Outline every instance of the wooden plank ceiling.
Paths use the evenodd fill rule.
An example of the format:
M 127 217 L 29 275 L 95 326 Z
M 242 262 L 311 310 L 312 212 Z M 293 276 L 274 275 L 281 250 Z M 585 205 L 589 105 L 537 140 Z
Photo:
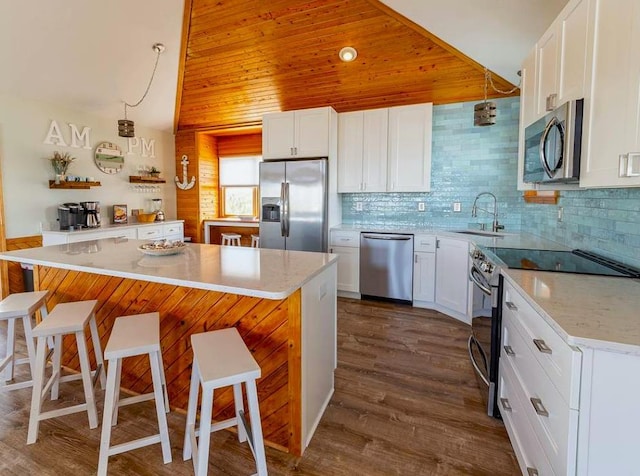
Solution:
M 177 129 L 219 128 L 260 124 L 263 113 L 331 105 L 340 112 L 425 102 L 440 104 L 481 99 L 484 95 L 484 72 L 482 66 L 376 0 L 187 0 L 185 18 L 177 110 Z M 354 46 L 359 53 L 353 63 L 342 63 L 337 52 L 344 46 Z M 495 85 L 502 90 L 512 89 L 512 84 L 493 74 Z M 488 97 L 503 97 L 490 89 Z

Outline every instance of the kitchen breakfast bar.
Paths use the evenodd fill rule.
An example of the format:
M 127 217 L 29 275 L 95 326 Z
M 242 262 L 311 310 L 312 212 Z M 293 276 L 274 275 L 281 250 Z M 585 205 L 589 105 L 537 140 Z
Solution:
M 187 408 L 192 357 L 190 338 L 192 334 L 235 326 L 261 368 L 258 391 L 264 437 L 267 445 L 298 455 L 304 452 L 333 393 L 336 361 L 336 288 L 337 256 L 330 254 L 211 245 L 189 244 L 178 254 L 163 256 L 144 255 L 139 248 L 143 241 L 110 238 L 99 240 L 0 253 L 0 259 L 33 265 L 35 290 L 50 290 L 47 306 L 50 311 L 57 303 L 98 299 L 96 318 L 103 350 L 116 317 L 156 311 L 160 313 L 161 344 L 171 407 L 183 411 Z M 145 393 L 151 390 L 151 375 L 145 358 L 131 358 L 122 368 L 122 387 L 136 393 Z M 214 420 L 229 418 L 233 412 L 233 390 L 229 388 L 215 393 Z M 63 366 L 78 371 L 79 364 L 75 345 L 70 342 L 63 356 Z M 86 340 L 92 356 L 91 339 Z

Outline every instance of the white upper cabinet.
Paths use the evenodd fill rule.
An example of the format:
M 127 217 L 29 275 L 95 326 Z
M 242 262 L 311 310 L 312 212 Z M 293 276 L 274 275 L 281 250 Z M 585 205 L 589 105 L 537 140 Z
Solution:
M 533 101 L 534 107 L 526 111 L 524 126 L 528 125 L 569 100 L 587 97 L 588 67 L 592 49 L 589 35 L 588 22 L 592 0 L 571 0 L 536 44 L 534 51 L 525 59 L 522 70 L 527 70 L 528 94 L 533 93 L 533 97 L 527 97 L 526 102 Z
M 588 140 L 587 154 L 583 156 L 581 172 L 581 187 L 619 187 L 640 186 L 640 2 L 636 0 L 592 0 L 594 4 L 593 26 L 594 44 L 590 107 L 587 111 L 589 122 L 586 132 Z
M 263 147 L 263 158 L 272 159 L 325 157 L 329 156 L 330 142 L 330 120 L 331 116 L 329 107 L 266 114 L 263 117 L 263 129 L 262 133 Z
M 385 192 L 387 185 L 387 145 L 388 123 L 388 109 L 377 109 L 373 110 L 343 113 L 338 116 L 339 127 L 338 132 L 338 193 L 357 192 Z
M 520 102 L 521 106 L 520 111 L 520 123 L 525 127 L 529 125 L 535 121 L 537 116 L 536 101 L 536 59 L 537 49 L 533 48 L 530 53 L 525 59 L 521 69 L 521 82 L 520 87 L 521 91 Z
M 432 107 L 431 103 L 417 105 L 393 107 L 389 109 L 389 138 L 388 191 L 395 192 L 423 192 L 430 191 L 431 171 Z

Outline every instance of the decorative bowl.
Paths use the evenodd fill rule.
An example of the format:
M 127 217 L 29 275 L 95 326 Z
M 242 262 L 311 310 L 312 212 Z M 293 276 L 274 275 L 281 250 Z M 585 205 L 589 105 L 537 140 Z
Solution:
M 154 222 L 156 217 L 156 213 L 155 212 L 153 213 L 138 213 L 137 218 L 138 222 L 142 222 L 147 223 Z
M 178 241 L 159 240 L 155 242 L 142 244 L 137 249 L 144 254 L 151 256 L 165 256 L 177 254 L 183 252 L 186 247 L 185 243 Z

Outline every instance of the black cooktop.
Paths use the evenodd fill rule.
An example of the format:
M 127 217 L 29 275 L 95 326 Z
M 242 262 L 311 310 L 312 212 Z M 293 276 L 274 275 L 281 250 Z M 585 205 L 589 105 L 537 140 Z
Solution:
M 494 254 L 508 267 L 514 269 L 521 269 L 584 274 L 625 277 L 640 278 L 640 270 L 631 267 L 593 253 L 581 250 L 565 251 L 487 247 L 487 249 Z

